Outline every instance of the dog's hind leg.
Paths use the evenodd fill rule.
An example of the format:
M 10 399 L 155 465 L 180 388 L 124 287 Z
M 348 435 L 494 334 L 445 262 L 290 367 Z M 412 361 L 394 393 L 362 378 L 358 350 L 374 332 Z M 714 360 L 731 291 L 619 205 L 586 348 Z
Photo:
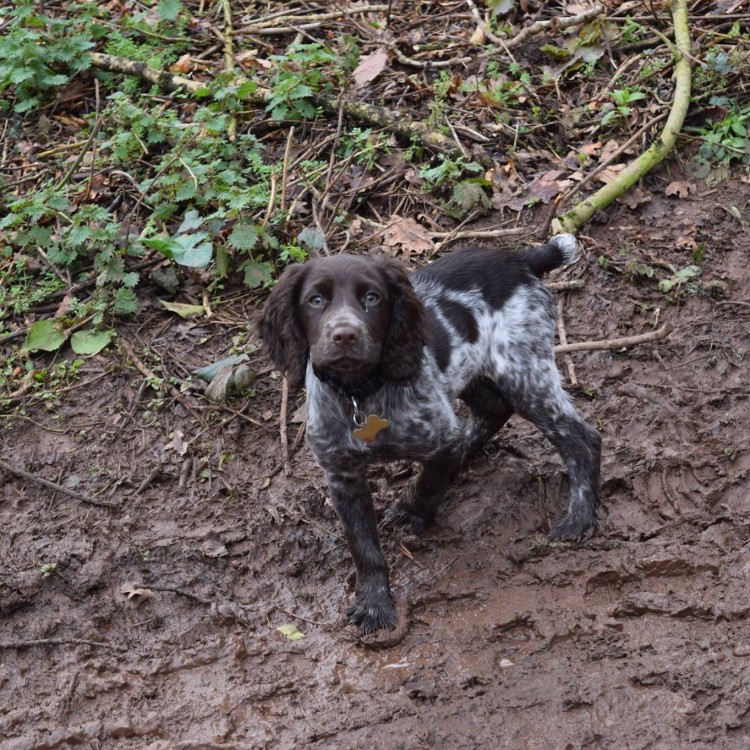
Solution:
M 601 439 L 597 431 L 583 420 L 575 410 L 563 388 L 560 377 L 553 360 L 549 358 L 535 363 L 533 377 L 517 378 L 515 382 L 506 381 L 504 391 L 508 399 L 518 413 L 536 425 L 555 447 L 566 465 L 570 483 L 570 500 L 567 513 L 551 530 L 550 535 L 553 540 L 575 540 L 583 538 L 596 527 L 596 513 L 599 502 L 598 491 L 601 450 Z

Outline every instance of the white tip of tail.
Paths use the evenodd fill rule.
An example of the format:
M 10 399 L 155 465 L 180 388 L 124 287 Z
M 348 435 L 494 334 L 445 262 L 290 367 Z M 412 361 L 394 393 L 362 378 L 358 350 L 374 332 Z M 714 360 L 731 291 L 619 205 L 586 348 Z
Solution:
M 580 243 L 573 234 L 564 233 L 554 236 L 549 240 L 549 244 L 553 244 L 562 251 L 564 258 L 563 266 L 574 264 L 581 256 L 582 247 Z

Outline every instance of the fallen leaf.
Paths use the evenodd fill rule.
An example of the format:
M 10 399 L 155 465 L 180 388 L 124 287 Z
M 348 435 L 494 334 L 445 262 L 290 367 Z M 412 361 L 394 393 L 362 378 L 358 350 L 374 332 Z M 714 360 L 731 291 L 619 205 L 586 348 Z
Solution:
M 186 53 L 177 60 L 170 68 L 170 72 L 183 74 L 191 72 L 194 66 L 190 54 Z
M 185 319 L 189 319 L 203 315 L 205 311 L 202 305 L 196 305 L 181 303 L 176 303 L 163 300 L 159 300 L 165 309 L 176 314 Z
M 486 40 L 484 32 L 481 26 L 478 24 L 476 28 L 469 40 L 471 44 L 479 45 L 483 45 Z
M 695 193 L 697 189 L 695 183 L 685 181 L 675 180 L 668 184 L 664 191 L 665 196 L 670 196 L 675 195 L 681 198 L 687 198 L 691 193 Z
M 217 536 L 213 535 L 205 540 L 201 546 L 201 550 L 204 555 L 211 558 L 225 557 L 228 553 L 228 552 L 226 547 Z
M 121 593 L 127 596 L 127 599 L 136 607 L 140 606 L 143 602 L 154 598 L 154 592 L 150 589 L 138 586 L 132 583 L 126 583 L 121 589 Z
M 388 58 L 385 48 L 381 48 L 362 59 L 357 67 L 353 72 L 353 76 L 357 87 L 361 87 L 374 80 L 383 70 L 387 64 Z
M 279 512 L 278 508 L 273 505 L 269 504 L 264 507 L 271 516 L 277 525 L 281 525 L 283 521 Z
M 183 434 L 182 430 L 176 429 L 172 435 L 172 439 L 165 445 L 165 449 L 172 449 L 181 456 L 184 456 L 188 449 L 188 444 L 183 441 Z
M 300 632 L 295 625 L 291 624 L 287 624 L 276 627 L 276 630 L 283 634 L 287 639 L 291 641 L 295 641 L 300 639 L 304 637 L 304 633 Z
M 641 204 L 650 202 L 653 199 L 651 193 L 638 187 L 633 187 L 617 198 L 617 202 L 628 206 L 631 210 L 635 210 Z
M 421 254 L 434 248 L 433 240 L 425 228 L 413 219 L 394 215 L 384 234 L 384 241 L 386 245 L 393 247 L 400 246 L 405 254 Z

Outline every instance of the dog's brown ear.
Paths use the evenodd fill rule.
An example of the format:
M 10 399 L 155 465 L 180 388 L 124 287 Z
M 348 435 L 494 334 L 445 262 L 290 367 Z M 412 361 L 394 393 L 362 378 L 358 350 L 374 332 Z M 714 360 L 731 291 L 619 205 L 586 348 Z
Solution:
M 261 335 L 269 357 L 273 362 L 286 375 L 291 392 L 298 390 L 303 386 L 308 357 L 308 344 L 299 318 L 298 305 L 300 288 L 306 272 L 306 267 L 300 264 L 287 267 L 272 290 L 262 310 L 261 325 Z
M 425 311 L 414 290 L 404 266 L 397 261 L 389 259 L 380 263 L 380 269 L 386 280 L 391 297 L 391 320 L 383 345 L 381 359 L 381 369 L 386 379 L 396 381 L 407 381 L 416 376 L 421 365 L 423 349 L 427 338 L 427 332 Z

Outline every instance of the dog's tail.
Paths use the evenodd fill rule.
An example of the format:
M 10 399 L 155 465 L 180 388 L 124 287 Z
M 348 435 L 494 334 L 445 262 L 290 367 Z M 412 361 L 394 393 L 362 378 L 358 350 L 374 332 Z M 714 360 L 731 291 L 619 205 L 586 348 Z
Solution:
M 551 238 L 546 245 L 522 251 L 522 256 L 534 274 L 539 277 L 553 269 L 575 263 L 581 255 L 581 246 L 577 239 L 571 234 L 560 234 Z

